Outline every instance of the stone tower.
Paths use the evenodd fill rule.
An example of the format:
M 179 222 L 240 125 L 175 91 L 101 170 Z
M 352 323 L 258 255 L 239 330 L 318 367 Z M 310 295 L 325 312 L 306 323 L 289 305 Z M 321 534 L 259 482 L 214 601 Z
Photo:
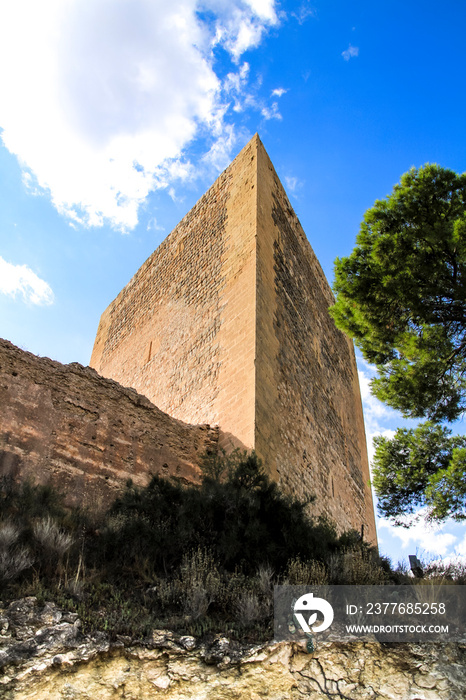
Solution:
M 375 543 L 376 535 L 360 392 L 352 343 L 336 328 L 327 310 L 334 300 L 327 281 L 257 134 L 144 264 L 102 315 L 90 363 L 98 372 L 140 392 L 166 413 L 189 423 L 208 423 L 221 426 L 221 442 L 227 450 L 235 446 L 256 450 L 268 472 L 285 491 L 302 498 L 315 494 L 314 513 L 326 513 L 342 528 L 364 529 L 364 538 Z

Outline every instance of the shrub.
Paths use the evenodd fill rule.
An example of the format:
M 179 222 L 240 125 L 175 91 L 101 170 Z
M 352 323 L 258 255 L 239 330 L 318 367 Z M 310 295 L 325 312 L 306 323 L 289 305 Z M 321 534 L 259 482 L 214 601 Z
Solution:
M 180 569 L 179 580 L 179 585 L 185 613 L 195 619 L 205 616 L 209 607 L 218 597 L 221 587 L 221 580 L 217 566 L 212 555 L 206 549 L 198 549 L 184 556 Z
M 263 612 L 261 606 L 258 596 L 254 592 L 246 591 L 239 596 L 236 605 L 236 614 L 237 620 L 241 626 L 249 627 L 263 616 Z
M 271 595 L 273 591 L 273 584 L 274 570 L 268 564 L 264 564 L 259 567 L 256 578 L 257 582 L 257 586 L 259 593 L 265 596 Z
M 446 562 L 440 560 L 432 561 L 424 567 L 424 579 L 432 580 L 436 583 L 451 582 L 462 585 L 466 584 L 466 565 L 462 560 L 459 559 Z
M 306 512 L 306 505 L 281 493 L 277 485 L 269 480 L 256 455 L 237 452 L 224 459 L 210 456 L 201 485 L 187 485 L 155 476 L 146 488 L 135 488 L 131 483 L 99 522 L 76 509 L 63 508 L 59 495 L 48 488 L 25 485 L 18 487 L 4 480 L 0 485 L 0 579 L 5 583 L 2 598 L 10 600 L 18 595 L 36 595 L 42 600 L 52 599 L 80 615 L 85 631 L 100 629 L 116 634 L 142 635 L 150 632 L 151 627 L 163 627 L 202 634 L 221 631 L 250 637 L 271 632 L 274 581 L 300 585 L 335 583 L 383 583 L 390 567 L 353 532 L 338 537 L 334 527 L 326 518 L 311 519 Z
M 8 549 L 16 543 L 20 535 L 20 530 L 18 526 L 14 523 L 10 521 L 5 521 L 0 524 L 0 549 L 4 550 Z
M 285 579 L 289 585 L 324 585 L 328 583 L 328 576 L 326 568 L 322 563 L 314 560 L 303 562 L 298 556 L 289 561 L 285 574 Z
M 329 570 L 331 582 L 335 584 L 352 585 L 374 585 L 383 584 L 388 582 L 388 575 L 385 569 L 382 565 L 376 551 L 364 546 L 353 546 L 342 552 L 332 555 L 329 561 Z
M 33 523 L 33 533 L 36 540 L 46 553 L 51 557 L 61 558 L 69 549 L 72 545 L 74 541 L 73 537 L 58 526 L 58 524 L 49 516 Z
M 185 554 L 198 548 L 207 549 L 226 570 L 232 572 L 238 567 L 250 576 L 254 576 L 259 565 L 271 565 L 277 572 L 285 568 L 289 557 L 298 556 L 322 561 L 338 545 L 334 527 L 323 517 L 314 522 L 306 514 L 305 505 L 280 493 L 276 484 L 270 481 L 264 472 L 260 461 L 255 454 L 234 453 L 223 467 L 217 462 L 207 470 L 201 485 L 183 486 L 176 482 L 154 477 L 146 489 L 140 489 L 130 486 L 112 508 L 96 557 L 105 560 L 113 573 L 134 570 L 136 562 L 143 557 L 149 557 L 153 570 L 153 575 L 173 573 L 181 563 Z
M 18 545 L 18 541 L 21 534 L 20 528 L 13 522 L 8 520 L 0 523 L 0 579 L 4 582 L 14 579 L 22 572 L 32 566 L 34 558 L 27 547 Z
M 4 518 L 9 517 L 19 521 L 26 522 L 34 518 L 43 517 L 47 515 L 54 517 L 62 517 L 65 511 L 61 503 L 61 495 L 49 485 L 35 485 L 27 481 L 18 486 L 10 477 L 2 477 L 0 481 L 0 517 Z

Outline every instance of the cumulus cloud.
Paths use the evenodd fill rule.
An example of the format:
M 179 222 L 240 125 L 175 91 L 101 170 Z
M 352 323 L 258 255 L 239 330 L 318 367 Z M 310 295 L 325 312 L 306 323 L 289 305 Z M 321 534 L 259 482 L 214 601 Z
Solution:
M 350 43 L 349 46 L 347 50 L 343 51 L 341 55 L 342 55 L 345 61 L 349 61 L 351 58 L 356 57 L 359 55 L 359 47 L 352 46 Z
M 238 65 L 244 52 L 257 46 L 267 28 L 277 23 L 274 0 L 172 0 L 168 4 L 146 0 L 87 0 L 16 0 L 5 5 L 0 14 L 0 125 L 4 144 L 21 162 L 30 188 L 48 192 L 55 207 L 73 221 L 98 226 L 107 221 L 124 231 L 136 226 L 139 207 L 151 190 L 165 186 L 175 178 L 189 178 L 193 171 L 181 157 L 185 149 L 200 132 L 209 135 L 211 142 L 223 138 L 228 88 L 215 72 L 213 48 L 221 46 Z M 238 69 L 238 81 L 245 80 L 243 67 Z
M 34 273 L 28 266 L 11 264 L 0 257 L 0 293 L 13 297 L 20 296 L 25 301 L 37 305 L 49 305 L 53 303 L 54 297 L 52 290 L 48 284 Z
M 280 97 L 287 92 L 287 89 L 280 87 L 281 88 L 277 88 L 272 91 L 272 96 Z

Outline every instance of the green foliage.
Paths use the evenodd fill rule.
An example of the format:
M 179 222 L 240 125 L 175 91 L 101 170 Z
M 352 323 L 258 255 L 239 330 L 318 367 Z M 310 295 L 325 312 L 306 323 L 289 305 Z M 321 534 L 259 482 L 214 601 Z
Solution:
M 399 523 L 402 515 L 426 505 L 431 519 L 441 520 L 449 516 L 463 518 L 465 513 L 464 440 L 449 437 L 448 431 L 434 424 L 456 420 L 466 407 L 466 174 L 459 175 L 436 165 L 427 165 L 404 174 L 388 198 L 376 202 L 365 214 L 355 248 L 350 256 L 335 261 L 337 302 L 331 311 L 337 325 L 353 337 L 366 359 L 377 366 L 378 376 L 372 380 L 372 391 L 378 398 L 409 417 L 429 419 L 426 424 L 410 431 L 399 430 L 393 441 L 377 438 L 374 483 L 381 513 Z
M 430 423 L 424 423 L 413 429 L 399 429 L 392 440 L 379 436 L 375 440 L 376 449 L 374 463 L 374 487 L 379 500 L 379 509 L 384 516 L 393 518 L 400 524 L 407 524 L 402 519 L 403 515 L 412 513 L 421 506 L 427 506 L 429 518 L 438 521 L 450 516 L 458 520 L 466 518 L 466 482 L 465 478 L 466 456 L 466 438 L 452 435 L 447 428 Z
M 382 400 L 411 417 L 427 417 L 433 420 L 454 420 L 465 408 L 466 339 L 464 321 L 466 314 L 466 174 L 460 175 L 435 165 L 428 165 L 405 173 L 388 198 L 376 202 L 365 214 L 355 248 L 349 257 L 337 259 L 335 268 L 337 301 L 331 312 L 338 326 L 352 336 L 367 360 L 378 367 L 379 376 L 373 383 L 373 391 Z

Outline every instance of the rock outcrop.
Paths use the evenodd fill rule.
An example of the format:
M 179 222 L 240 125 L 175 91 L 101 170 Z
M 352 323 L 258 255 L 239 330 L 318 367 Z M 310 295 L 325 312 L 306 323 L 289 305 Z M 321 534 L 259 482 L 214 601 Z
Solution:
M 155 630 L 149 638 L 137 641 L 122 637 L 112 642 L 103 632 L 92 636 L 83 635 L 76 615 L 62 612 L 52 602 L 40 606 L 34 597 L 18 600 L 0 610 L 0 697 L 10 700 L 27 700 L 47 698 L 51 700 L 77 700 L 121 698 L 136 700 L 163 698 L 171 700 L 200 700 L 257 699 L 279 700 L 305 698 L 312 700 L 459 700 L 465 697 L 466 679 L 466 644 L 389 645 L 361 642 L 350 644 L 321 644 L 312 655 L 298 645 L 285 642 L 245 647 L 218 635 L 206 642 L 200 642 L 193 637 Z

